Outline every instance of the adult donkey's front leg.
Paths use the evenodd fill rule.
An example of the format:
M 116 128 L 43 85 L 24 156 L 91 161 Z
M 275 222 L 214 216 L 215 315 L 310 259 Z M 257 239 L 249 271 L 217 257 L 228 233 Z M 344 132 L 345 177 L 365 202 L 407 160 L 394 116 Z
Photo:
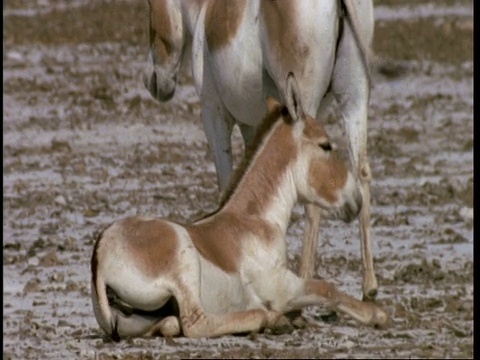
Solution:
M 233 171 L 233 161 L 231 139 L 234 123 L 233 119 L 217 94 L 215 84 L 213 84 L 212 76 L 208 74 L 208 65 L 204 70 L 203 88 L 201 97 L 202 105 L 202 119 L 208 143 L 213 154 L 217 177 L 217 182 L 220 194 L 226 189 Z
M 300 261 L 299 276 L 305 279 L 311 278 L 314 274 L 315 257 L 317 252 L 317 242 L 321 217 L 321 209 L 313 205 L 305 205 L 305 212 L 307 217 L 305 233 L 304 234 L 302 252 Z
M 334 95 L 340 106 L 348 139 L 349 151 L 355 174 L 360 182 L 363 199 L 363 205 L 359 218 L 361 245 L 361 252 L 363 264 L 363 280 L 362 287 L 364 299 L 374 299 L 377 294 L 378 285 L 374 269 L 371 245 L 370 220 L 370 190 L 371 174 L 367 156 L 367 131 L 368 107 L 370 92 L 368 61 L 368 53 L 364 53 L 371 41 L 373 30 L 373 4 L 369 1 L 364 1 L 355 13 L 362 19 L 362 23 L 358 22 L 357 31 L 361 32 L 356 34 L 352 28 L 352 20 L 344 22 L 344 32 L 338 48 L 337 57 L 333 78 L 332 88 Z M 363 39 L 363 43 L 359 42 Z

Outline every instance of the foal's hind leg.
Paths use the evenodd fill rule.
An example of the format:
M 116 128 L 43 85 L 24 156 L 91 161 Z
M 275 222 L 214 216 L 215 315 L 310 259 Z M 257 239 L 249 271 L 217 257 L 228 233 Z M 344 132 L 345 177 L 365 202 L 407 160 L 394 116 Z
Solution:
M 206 313 L 201 303 L 199 283 L 190 277 L 174 290 L 174 294 L 179 306 L 182 330 L 184 335 L 191 338 L 208 337 L 215 337 L 230 334 L 240 333 L 257 332 L 264 328 L 269 327 L 276 323 L 281 316 L 278 312 L 261 309 L 254 309 L 250 310 L 233 312 L 224 314 L 212 314 Z

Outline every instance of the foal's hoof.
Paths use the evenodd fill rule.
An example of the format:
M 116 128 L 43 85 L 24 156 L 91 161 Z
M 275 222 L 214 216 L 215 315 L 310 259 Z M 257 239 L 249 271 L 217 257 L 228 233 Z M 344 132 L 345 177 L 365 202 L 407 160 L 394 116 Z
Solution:
M 285 315 L 289 320 L 295 329 L 303 329 L 308 326 L 308 321 L 302 315 L 302 311 L 300 310 L 295 310 L 285 314 Z
M 384 310 L 377 307 L 374 310 L 372 320 L 371 319 L 371 324 L 374 328 L 379 329 L 384 329 L 390 326 L 390 317 Z
M 362 285 L 363 301 L 374 301 L 376 298 L 378 294 L 378 283 L 375 277 L 371 277 L 367 277 L 364 281 Z
M 277 321 L 276 323 L 272 325 L 269 329 L 272 334 L 277 335 L 289 334 L 293 332 L 295 329 L 291 322 L 290 321 L 286 316 L 281 316 Z
M 273 328 L 282 317 L 284 317 L 283 314 L 272 310 L 268 311 L 266 311 L 265 315 L 266 315 L 264 327 L 265 329 L 269 329 Z
M 292 320 L 291 319 L 291 323 L 295 329 L 303 329 L 307 327 L 309 323 L 308 322 L 303 316 L 300 316 L 296 318 Z

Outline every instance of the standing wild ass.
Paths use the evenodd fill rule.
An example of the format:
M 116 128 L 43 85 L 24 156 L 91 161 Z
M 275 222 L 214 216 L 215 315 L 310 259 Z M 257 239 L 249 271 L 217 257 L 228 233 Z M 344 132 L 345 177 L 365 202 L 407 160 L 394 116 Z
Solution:
M 167 220 L 134 216 L 113 223 L 100 233 L 95 244 L 92 257 L 92 299 L 96 319 L 103 330 L 114 338 L 161 334 L 165 336 L 209 337 L 260 330 L 273 325 L 284 313 L 311 305 L 322 304 L 349 315 L 361 323 L 374 326 L 385 326 L 389 318 L 381 308 L 373 304 L 360 301 L 337 290 L 333 284 L 319 279 L 302 279 L 287 268 L 286 231 L 294 205 L 298 201 L 320 207 L 345 221 L 352 221 L 358 214 L 362 204 L 362 198 L 356 181 L 332 148 L 326 130 L 303 110 L 294 78 L 289 74 L 286 89 L 287 109 L 268 97 L 268 113 L 257 135 L 256 145 L 238 181 L 228 192 L 228 197 L 217 211 L 192 224 L 182 225 Z
M 367 157 L 367 114 L 370 90 L 368 63 L 370 45 L 373 35 L 373 0 L 203 0 L 150 0 L 150 57 L 152 69 L 144 79 L 146 87 L 157 100 L 166 101 L 174 95 L 178 71 L 187 45 L 191 41 L 193 77 L 202 105 L 202 118 L 208 142 L 213 151 L 220 191 L 226 188 L 232 172 L 231 134 L 234 124 L 238 124 L 246 146 L 250 143 L 262 117 L 266 113 L 265 100 L 268 95 L 283 99 L 285 92 L 285 77 L 292 71 L 299 83 L 299 92 L 307 114 L 320 119 L 333 99 L 337 101 L 343 118 L 354 175 L 360 182 L 364 205 L 360 217 L 361 252 L 363 263 L 363 280 L 362 287 L 364 298 L 375 299 L 378 285 L 374 270 L 370 234 L 370 187 L 371 175 Z M 304 237 L 300 269 L 300 275 L 305 278 L 312 276 L 320 221 L 320 209 L 314 206 L 306 206 L 307 226 Z

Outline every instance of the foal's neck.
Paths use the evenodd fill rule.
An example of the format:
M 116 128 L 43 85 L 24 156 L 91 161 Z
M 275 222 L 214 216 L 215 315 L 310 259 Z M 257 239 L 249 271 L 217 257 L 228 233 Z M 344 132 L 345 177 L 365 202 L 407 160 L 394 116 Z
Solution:
M 290 128 L 281 124 L 277 129 L 272 130 L 276 136 L 270 136 L 256 153 L 250 164 L 229 198 L 220 211 L 235 213 L 240 216 L 254 216 L 276 225 L 285 231 L 288 225 L 293 208 L 297 200 L 297 192 L 293 173 L 297 155 L 297 147 L 293 140 Z

